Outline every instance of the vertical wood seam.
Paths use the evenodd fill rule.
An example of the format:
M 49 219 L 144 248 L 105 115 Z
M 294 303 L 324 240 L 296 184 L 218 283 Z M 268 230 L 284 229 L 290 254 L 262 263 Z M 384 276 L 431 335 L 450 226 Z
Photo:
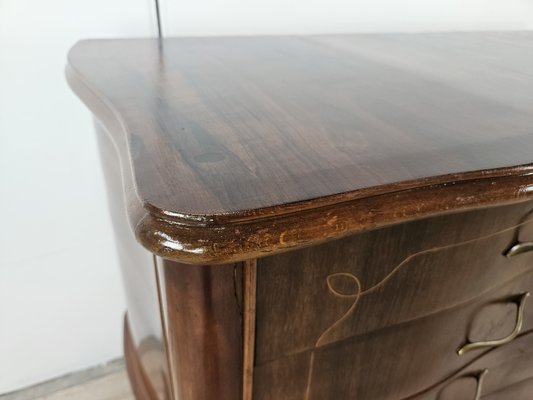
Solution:
M 155 273 L 156 282 L 159 305 L 160 315 L 160 319 L 162 327 L 162 331 L 165 355 L 169 376 L 168 376 L 170 387 L 171 395 L 173 399 L 178 399 L 179 395 L 177 391 L 177 386 L 175 381 L 175 377 L 176 371 L 172 368 L 172 364 L 170 354 L 170 344 L 168 340 L 168 332 L 167 328 L 168 326 L 165 309 L 167 309 L 163 307 L 163 301 L 161 285 L 161 280 L 158 267 L 157 258 L 154 254 L 153 256 L 152 254 Z
M 243 374 L 243 400 L 252 400 L 253 392 L 253 373 L 254 365 L 255 343 L 256 313 L 256 300 L 257 278 L 257 259 L 248 260 L 243 263 L 243 289 L 244 293 L 243 300 Z

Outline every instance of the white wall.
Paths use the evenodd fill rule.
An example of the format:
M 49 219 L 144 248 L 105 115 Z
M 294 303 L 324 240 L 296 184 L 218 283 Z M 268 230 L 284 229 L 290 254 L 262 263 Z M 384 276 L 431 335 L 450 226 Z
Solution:
M 144 0 L 94 0 L 88 1 L 58 0 L 34 1 L 0 0 L 0 207 L 1 213 L 0 236 L 0 393 L 12 390 L 102 362 L 120 356 L 122 351 L 122 320 L 125 307 L 104 190 L 104 185 L 90 115 L 65 84 L 64 71 L 67 49 L 81 37 L 122 36 L 146 36 L 154 33 L 149 2 Z
M 320 32 L 324 33 L 349 32 L 397 31 L 480 30 L 511 30 L 533 28 L 533 1 L 529 0 L 283 0 L 202 0 L 185 1 L 160 0 L 165 32 L 172 35 L 250 34 L 273 33 L 299 33 Z
M 2 215 L 0 230 L 0 393 L 12 390 L 109 360 L 122 354 L 121 328 L 124 303 L 111 230 L 103 190 L 103 183 L 89 113 L 67 88 L 63 74 L 67 50 L 77 39 L 89 37 L 153 36 L 155 32 L 151 0 L 54 0 L 40 1 L 0 0 L 0 208 Z M 168 35 L 188 35 L 382 31 L 519 29 L 533 29 L 533 1 L 529 0 L 256 0 L 209 0 L 179 1 L 161 0 L 164 32 Z

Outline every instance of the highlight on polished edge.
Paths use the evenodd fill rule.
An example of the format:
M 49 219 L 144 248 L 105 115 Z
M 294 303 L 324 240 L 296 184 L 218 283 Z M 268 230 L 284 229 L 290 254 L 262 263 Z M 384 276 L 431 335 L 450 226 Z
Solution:
M 125 324 L 125 353 L 130 380 L 137 399 L 206 400 L 346 400 L 355 398 L 369 400 L 530 400 L 533 389 L 533 308 L 528 297 L 533 290 L 533 33 L 523 32 L 452 33 L 94 40 L 78 42 L 69 52 L 66 76 L 71 87 L 93 113 L 126 291 L 128 308 Z

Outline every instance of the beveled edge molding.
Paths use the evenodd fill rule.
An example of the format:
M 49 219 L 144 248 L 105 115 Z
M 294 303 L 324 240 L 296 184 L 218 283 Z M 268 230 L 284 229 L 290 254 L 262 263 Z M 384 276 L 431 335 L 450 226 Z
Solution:
M 356 232 L 421 218 L 485 207 L 514 203 L 531 198 L 532 177 L 524 176 L 485 179 L 457 182 L 452 185 L 443 184 L 365 198 L 330 206 L 274 217 L 218 226 L 186 226 L 146 213 L 135 227 L 135 232 L 138 239 L 146 248 L 164 258 L 175 259 L 185 263 L 223 263 L 261 257 L 281 252 L 312 245 L 347 236 Z
M 218 264 L 235 262 L 262 257 L 343 237 L 357 232 L 426 217 L 484 207 L 503 205 L 527 200 L 533 197 L 533 164 L 437 176 L 355 191 L 279 206 L 228 214 L 196 215 L 181 214 L 171 210 L 162 210 L 151 204 L 145 202 L 138 196 L 129 155 L 127 126 L 110 103 L 89 84 L 70 64 L 66 66 L 66 76 L 71 89 L 79 96 L 112 138 L 120 160 L 129 221 L 137 239 L 146 249 L 159 256 L 182 263 L 197 264 Z

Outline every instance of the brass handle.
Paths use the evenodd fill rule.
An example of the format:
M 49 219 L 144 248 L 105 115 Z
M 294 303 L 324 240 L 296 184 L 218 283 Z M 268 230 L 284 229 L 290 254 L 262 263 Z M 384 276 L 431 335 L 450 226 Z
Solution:
M 483 382 L 486 374 L 487 374 L 489 370 L 488 369 L 484 369 L 475 374 L 474 373 L 466 375 L 461 376 L 453 380 L 452 383 L 456 381 L 457 379 L 468 378 L 473 378 L 477 381 L 476 389 L 474 397 L 474 400 L 480 400 L 481 398 L 483 386 Z M 442 396 L 442 395 L 445 390 L 447 386 L 443 387 L 443 389 L 442 387 L 437 395 L 437 399 L 441 400 Z
M 474 400 L 480 400 L 481 398 L 483 382 L 486 374 L 488 373 L 488 369 L 484 369 L 476 376 L 477 384 L 476 391 L 475 395 Z
M 526 252 L 533 251 L 533 242 L 518 242 L 509 249 L 505 254 L 506 257 L 509 258 Z
M 521 330 L 523 322 L 523 318 L 526 299 L 531 293 L 527 292 L 518 297 L 516 302 L 518 307 L 517 312 L 515 327 L 513 331 L 507 336 L 503 338 L 495 340 L 475 342 L 471 342 L 464 345 L 457 350 L 457 354 L 462 355 L 471 351 L 483 348 L 500 346 L 506 344 L 510 342 L 517 337 Z

